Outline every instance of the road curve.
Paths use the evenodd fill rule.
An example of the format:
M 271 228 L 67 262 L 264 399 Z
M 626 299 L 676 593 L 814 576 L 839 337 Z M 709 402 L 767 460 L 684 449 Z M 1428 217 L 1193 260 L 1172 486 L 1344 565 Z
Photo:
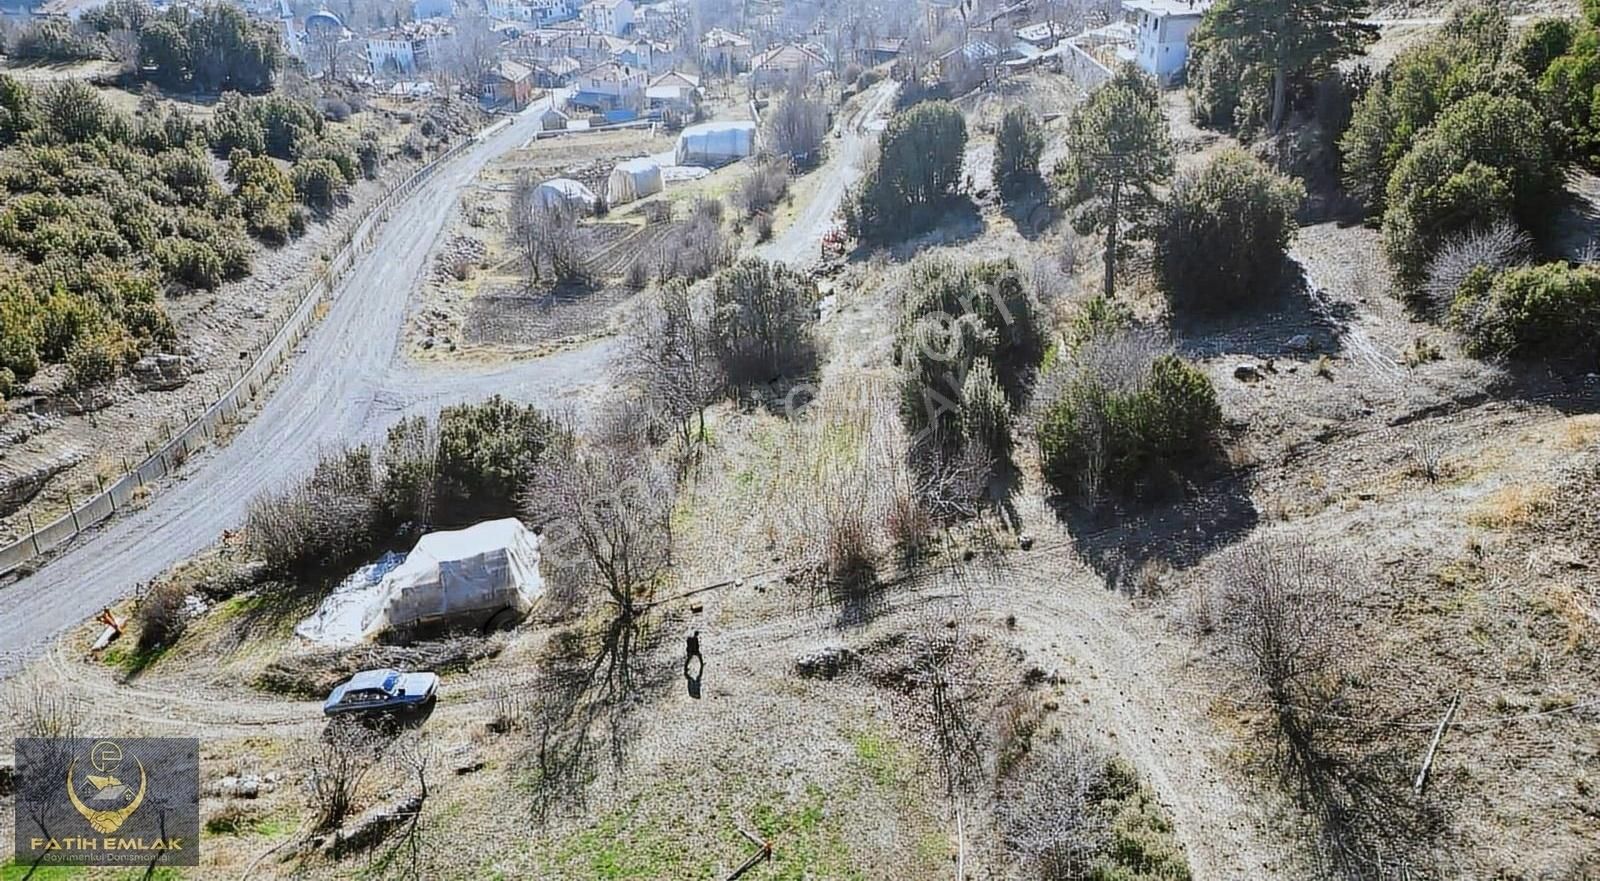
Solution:
M 345 443 L 377 441 L 401 417 L 435 414 L 441 407 L 494 394 L 556 410 L 577 406 L 608 386 L 615 341 L 604 340 L 547 357 L 493 368 L 451 368 L 413 364 L 403 356 L 401 337 L 410 298 L 464 191 L 491 160 L 533 138 L 547 97 L 447 165 L 396 208 L 337 291 L 328 315 L 315 327 L 261 409 L 226 447 L 204 456 L 140 510 L 115 520 L 15 585 L 0 589 L 0 680 L 8 678 L 70 628 L 211 544 L 222 531 L 243 524 L 251 499 L 263 491 L 289 485 L 310 471 L 319 451 Z M 874 123 L 896 93 L 893 83 L 878 85 L 851 119 L 842 121 L 836 150 L 819 173 L 822 185 L 787 231 L 758 252 L 767 258 L 801 266 L 812 263 L 850 183 L 858 178 L 876 132 Z
M 401 355 L 400 338 L 409 298 L 463 191 L 491 159 L 526 142 L 538 128 L 537 113 L 529 111 L 450 162 L 397 207 L 337 291 L 328 314 L 310 334 L 258 414 L 226 446 L 199 460 L 171 485 L 154 495 L 146 507 L 113 521 L 17 584 L 0 590 L 0 680 L 11 675 L 69 628 L 212 543 L 222 531 L 242 524 L 251 499 L 264 490 L 286 486 L 309 471 L 319 450 L 345 442 L 375 439 L 403 415 L 435 411 L 440 406 L 497 392 L 547 407 L 606 381 L 604 345 L 576 350 L 503 370 L 420 375 Z

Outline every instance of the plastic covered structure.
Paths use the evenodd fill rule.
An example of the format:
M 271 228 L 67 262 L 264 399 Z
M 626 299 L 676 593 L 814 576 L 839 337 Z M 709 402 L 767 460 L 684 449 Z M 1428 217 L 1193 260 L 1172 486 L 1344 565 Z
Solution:
M 362 635 L 369 639 L 389 630 L 407 631 L 421 627 L 456 624 L 483 627 L 506 611 L 524 616 L 544 590 L 538 568 L 539 558 L 538 538 L 515 518 L 484 522 L 463 530 L 428 533 L 421 538 L 402 564 L 385 575 L 377 590 L 377 601 L 368 606 L 362 619 Z
M 681 132 L 676 149 L 675 160 L 678 165 L 692 165 L 714 167 L 726 164 L 752 155 L 755 151 L 756 133 L 756 123 L 749 121 L 721 121 L 690 126 Z
M 648 157 L 619 163 L 607 179 L 607 199 L 612 206 L 628 203 L 661 192 L 664 187 L 662 171 L 658 163 Z
M 591 211 L 599 201 L 593 191 L 579 181 L 565 178 L 555 178 L 539 184 L 533 195 L 533 204 L 540 209 L 567 208 L 582 212 Z

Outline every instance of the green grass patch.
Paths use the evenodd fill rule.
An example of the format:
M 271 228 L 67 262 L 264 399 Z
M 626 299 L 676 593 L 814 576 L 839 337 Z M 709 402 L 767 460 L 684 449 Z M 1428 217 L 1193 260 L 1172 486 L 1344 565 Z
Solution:
M 657 792 L 633 798 L 625 805 L 601 817 L 596 823 L 564 841 L 555 854 L 556 861 L 568 874 L 605 881 L 649 881 L 662 878 L 687 879 L 714 879 L 716 869 L 715 856 L 695 847 L 683 836 L 673 834 L 646 812 L 646 804 L 683 803 L 672 793 Z
M 162 646 L 151 649 L 139 649 L 130 642 L 109 647 L 102 655 L 103 662 L 121 671 L 126 675 L 132 676 L 142 672 L 160 660 L 168 652 L 169 646 Z
M 879 732 L 864 732 L 852 738 L 857 761 L 873 782 L 882 788 L 894 787 L 907 778 L 909 757 L 901 745 Z
M 0 881 L 21 881 L 24 877 L 32 881 L 69 881 L 85 877 L 86 868 L 75 866 L 40 866 L 29 876 L 29 867 L 26 863 L 20 864 L 13 861 L 9 861 L 0 867 Z
M 837 879 L 841 881 L 866 881 L 866 876 L 853 866 L 840 821 L 825 811 L 826 795 L 820 787 L 809 786 L 802 801 L 796 806 L 780 806 L 764 802 L 754 809 L 750 817 L 758 835 L 773 844 L 772 868 L 761 877 L 780 881 L 807 881 L 818 878 Z
M 236 595 L 224 601 L 216 606 L 211 615 L 212 622 L 220 624 L 254 612 L 262 608 L 265 604 L 265 598 L 263 593 L 253 591 Z

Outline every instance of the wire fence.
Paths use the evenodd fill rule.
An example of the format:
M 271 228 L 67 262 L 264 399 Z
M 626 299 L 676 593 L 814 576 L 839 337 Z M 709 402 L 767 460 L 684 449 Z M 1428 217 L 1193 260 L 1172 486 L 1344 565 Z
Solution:
M 217 436 L 219 429 L 239 422 L 241 411 L 259 395 L 268 381 L 319 318 L 319 306 L 331 298 L 338 283 L 351 271 L 359 254 L 371 246 L 376 232 L 397 205 L 458 154 L 485 136 L 481 134 L 462 141 L 406 178 L 349 223 L 335 253 L 302 288 L 296 305 L 283 316 L 271 338 L 256 350 L 248 363 L 237 367 L 238 377 L 219 397 L 179 431 L 168 425 L 166 438 L 159 445 L 146 441 L 143 459 L 133 464 L 123 457 L 123 475 L 108 483 L 103 482 L 99 492 L 61 517 L 0 549 L 0 577 L 72 540 L 84 530 L 102 522 L 136 502 L 148 492 L 146 485 L 173 473 L 197 449 Z

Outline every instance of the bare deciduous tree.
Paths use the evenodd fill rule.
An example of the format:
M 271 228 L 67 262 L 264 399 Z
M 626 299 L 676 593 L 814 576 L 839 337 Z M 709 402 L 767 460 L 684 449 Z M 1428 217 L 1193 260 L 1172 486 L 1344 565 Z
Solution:
M 1462 286 L 1475 271 L 1481 268 L 1496 273 L 1524 262 L 1533 251 L 1532 238 L 1514 223 L 1505 221 L 1486 229 L 1467 232 L 1448 241 L 1438 250 L 1429 266 L 1422 288 L 1425 301 L 1438 314 L 1448 314 Z
M 297 758 L 297 765 L 305 770 L 305 788 L 310 807 L 314 813 L 314 829 L 322 833 L 339 829 L 355 806 L 365 779 L 379 764 L 386 744 L 379 734 L 358 724 L 336 722 L 331 724 L 321 739 L 300 742 Z
M 1108 757 L 1082 737 L 1069 735 L 1030 754 L 1024 766 L 1000 786 L 997 813 L 1006 846 L 1045 881 L 1086 878 L 1109 841 L 1108 822 L 1096 805 L 1106 786 Z
M 430 776 L 438 758 L 437 750 L 432 740 L 419 732 L 411 732 L 397 739 L 388 750 L 391 765 L 398 776 L 414 784 L 416 788 L 400 808 L 401 814 L 395 819 L 403 825 L 401 836 L 392 843 L 383 861 L 390 870 L 385 876 L 403 879 L 421 879 L 429 876 L 422 864 L 422 856 L 428 845 L 424 811 L 430 794 Z
M 919 706 L 917 716 L 945 778 L 947 794 L 951 796 L 972 791 L 984 778 L 985 755 L 988 751 L 977 698 L 986 689 L 978 680 L 972 641 L 964 624 L 965 613 L 958 609 L 948 614 L 927 615 L 908 638 L 912 673 L 907 677 L 915 688 Z
M 819 100 L 808 96 L 804 82 L 790 84 L 783 96 L 769 112 L 766 122 L 766 136 L 772 149 L 798 166 L 809 167 L 818 160 L 827 135 L 828 115 L 826 106 Z
M 1231 548 L 1219 555 L 1207 596 L 1211 624 L 1222 638 L 1231 661 L 1255 680 L 1276 709 L 1289 710 L 1301 704 L 1338 661 L 1343 617 L 1343 597 L 1361 584 L 1347 568 L 1301 539 L 1270 535 Z
M 668 572 L 672 556 L 672 511 L 676 488 L 671 476 L 650 459 L 647 450 L 635 447 L 575 444 L 549 451 L 536 469 L 528 491 L 527 512 L 530 521 L 545 530 L 544 557 L 572 588 L 600 590 L 615 606 L 620 620 L 631 621 L 638 614 L 640 605 Z
M 500 39 L 493 27 L 493 23 L 481 7 L 475 4 L 466 4 L 453 21 L 454 32 L 446 49 L 446 62 L 437 69 L 446 76 L 458 76 L 467 88 L 476 90 L 483 77 L 497 63 Z
M 638 384 L 644 397 L 661 416 L 675 425 L 686 452 L 705 436 L 704 411 L 724 389 L 727 381 L 717 354 L 706 303 L 693 295 L 685 281 L 673 280 L 642 301 L 634 313 L 626 337 L 623 372 Z
M 5 692 L 3 707 L 17 738 L 35 738 L 43 741 L 27 754 L 29 777 L 48 780 L 61 780 L 66 778 L 75 754 L 71 739 L 83 736 L 84 712 L 82 705 L 72 696 L 38 678 L 30 678 L 25 681 L 13 681 Z M 36 788 L 16 792 L 16 809 L 18 818 L 27 816 L 45 837 L 53 837 L 48 822 L 58 801 L 58 789 L 42 793 Z
M 665 281 L 678 278 L 694 281 L 709 277 L 732 259 L 733 251 L 722 232 L 723 207 L 720 202 L 704 198 L 697 199 L 688 219 L 677 227 L 660 242 L 654 263 L 654 273 L 658 280 Z
M 508 225 L 512 240 L 523 263 L 530 289 L 542 283 L 547 271 L 555 283 L 584 282 L 590 277 L 590 268 L 583 237 L 577 223 L 578 211 L 566 203 L 545 204 L 537 196 L 538 182 L 526 177 L 518 181 L 512 200 Z

